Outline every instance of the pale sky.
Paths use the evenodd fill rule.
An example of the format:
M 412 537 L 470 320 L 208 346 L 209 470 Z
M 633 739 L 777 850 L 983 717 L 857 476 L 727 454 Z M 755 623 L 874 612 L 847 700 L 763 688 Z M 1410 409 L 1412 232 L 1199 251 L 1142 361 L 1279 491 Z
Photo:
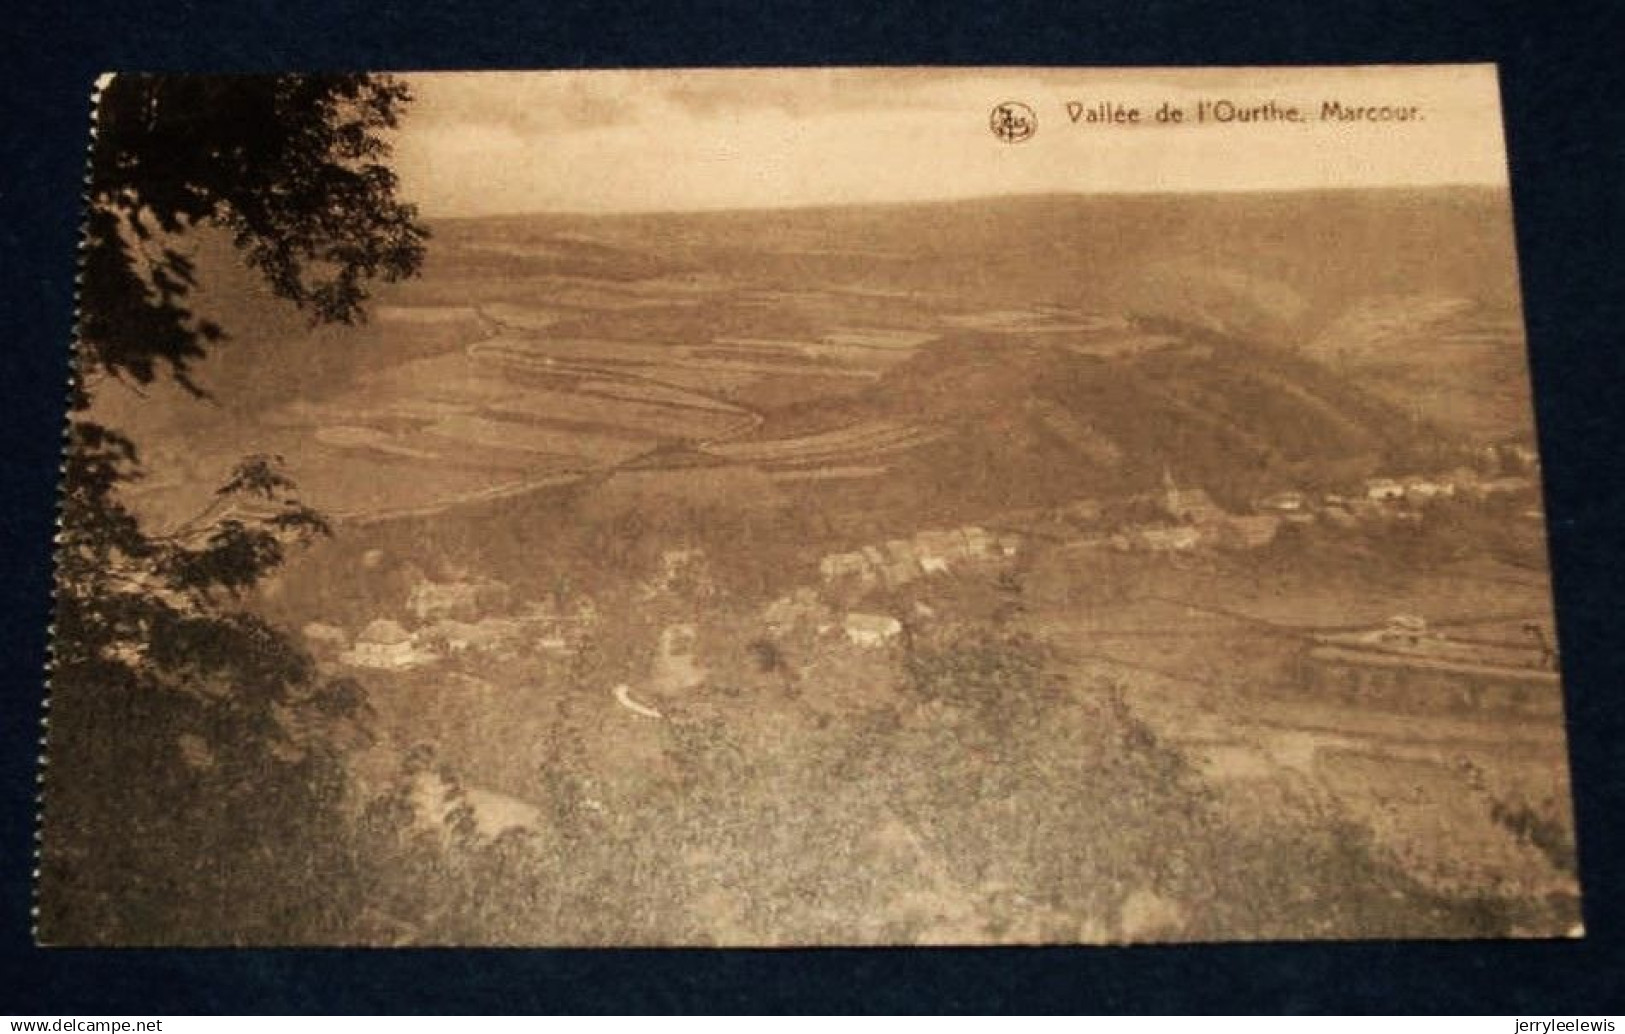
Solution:
M 547 211 L 592 212 L 676 211 L 934 200 L 1027 193 L 1169 192 L 1459 184 L 1505 185 L 1507 177 L 1496 74 L 1492 65 L 1305 69 L 798 69 L 590 71 L 499 73 L 404 73 L 417 97 L 394 143 L 404 191 L 430 216 Z M 1307 122 L 1194 123 L 1197 101 L 1299 106 Z M 1352 106 L 1416 106 L 1422 117 L 1409 122 L 1345 123 L 1319 120 L 1326 101 Z M 1022 143 L 1003 143 L 989 128 L 994 105 L 1019 100 L 1037 114 L 1037 131 Z M 1141 108 L 1141 126 L 1102 126 L 1071 120 L 1068 104 L 1091 110 L 1103 102 Z M 1174 127 L 1151 120 L 1164 101 L 1185 109 L 1187 121 Z

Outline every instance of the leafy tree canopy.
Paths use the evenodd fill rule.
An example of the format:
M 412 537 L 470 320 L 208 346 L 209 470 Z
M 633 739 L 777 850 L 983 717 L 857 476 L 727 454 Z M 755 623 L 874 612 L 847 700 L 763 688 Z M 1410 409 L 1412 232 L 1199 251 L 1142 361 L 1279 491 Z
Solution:
M 119 488 L 142 475 L 136 443 L 89 413 L 95 382 L 108 376 L 145 385 L 166 374 L 197 395 L 192 366 L 225 338 L 225 329 L 194 314 L 190 304 L 199 271 L 178 244 L 186 234 L 208 225 L 227 232 L 244 262 L 316 323 L 360 320 L 370 283 L 414 275 L 428 239 L 413 207 L 397 199 L 386 136 L 411 98 L 404 83 L 371 75 L 215 77 L 120 76 L 107 83 L 99 99 L 89 178 L 77 363 L 61 499 L 51 703 L 51 760 L 65 774 L 48 782 L 41 880 L 41 937 L 59 943 L 285 942 L 342 938 L 350 905 L 335 887 L 355 867 L 342 838 L 345 751 L 366 740 L 366 696 L 353 682 L 323 678 L 300 645 L 240 604 L 242 595 L 283 562 L 289 547 L 329 531 L 272 455 L 244 457 L 204 511 L 179 526 L 155 534 L 124 504 Z
M 192 391 L 191 367 L 225 331 L 188 308 L 196 274 L 191 258 L 167 243 L 172 236 L 206 223 L 226 230 L 248 265 L 261 273 L 275 294 L 306 310 L 318 323 L 361 319 L 369 282 L 411 276 L 421 264 L 426 236 L 413 206 L 398 199 L 385 131 L 395 128 L 410 96 L 406 85 L 388 76 L 356 74 L 319 76 L 117 76 L 107 83 L 99 98 L 88 188 L 89 207 L 82 268 L 81 368 L 149 383 L 165 369 Z

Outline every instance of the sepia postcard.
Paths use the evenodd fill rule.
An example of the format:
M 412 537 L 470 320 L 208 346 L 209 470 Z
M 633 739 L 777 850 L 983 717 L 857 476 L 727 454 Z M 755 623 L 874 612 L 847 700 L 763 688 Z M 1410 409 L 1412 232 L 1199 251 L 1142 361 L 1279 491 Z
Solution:
M 1100 944 L 1281 939 L 1580 937 L 1582 930 L 1559 663 L 1496 70 L 1485 65 L 1251 69 L 841 68 L 236 76 L 108 75 L 96 85 L 62 489 L 37 892 L 37 936 L 44 945 L 685 946 Z

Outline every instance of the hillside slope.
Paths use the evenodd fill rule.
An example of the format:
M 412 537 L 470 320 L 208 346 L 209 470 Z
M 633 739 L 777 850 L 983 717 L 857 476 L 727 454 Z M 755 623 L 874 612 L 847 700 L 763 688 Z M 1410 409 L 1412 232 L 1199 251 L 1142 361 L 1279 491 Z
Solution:
M 1354 305 L 1302 346 L 1304 355 L 1329 366 L 1362 386 L 1458 431 L 1483 439 L 1530 433 L 1530 401 L 1527 357 L 1520 313 L 1514 303 L 1458 295 L 1414 294 L 1373 297 Z
M 1246 507 L 1260 492 L 1287 487 L 1331 486 L 1399 464 L 1420 463 L 1430 451 L 1451 447 L 1452 438 L 1315 363 L 1283 350 L 1164 320 L 1154 325 L 1162 347 L 1137 354 L 1101 358 L 1052 343 L 995 345 L 969 334 L 923 348 L 859 396 L 805 405 L 793 414 L 800 426 L 906 419 L 936 431 L 935 439 L 891 460 L 887 474 L 855 485 L 820 484 L 825 507 L 845 504 L 875 512 L 918 511 L 940 520 L 1021 506 L 1051 505 L 1082 496 L 1120 496 L 1153 488 L 1167 472 L 1183 485 L 1204 487 L 1219 501 Z

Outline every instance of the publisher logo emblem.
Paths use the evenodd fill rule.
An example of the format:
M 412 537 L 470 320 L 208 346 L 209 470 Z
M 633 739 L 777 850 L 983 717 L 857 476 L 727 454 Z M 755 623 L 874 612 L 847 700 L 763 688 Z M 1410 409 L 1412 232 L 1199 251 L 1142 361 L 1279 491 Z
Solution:
M 989 124 L 994 135 L 1004 142 L 1013 144 L 1022 142 L 1032 137 L 1036 131 L 1037 123 L 1036 115 L 1032 108 L 1021 102 L 1009 101 L 995 105 L 990 115 Z

